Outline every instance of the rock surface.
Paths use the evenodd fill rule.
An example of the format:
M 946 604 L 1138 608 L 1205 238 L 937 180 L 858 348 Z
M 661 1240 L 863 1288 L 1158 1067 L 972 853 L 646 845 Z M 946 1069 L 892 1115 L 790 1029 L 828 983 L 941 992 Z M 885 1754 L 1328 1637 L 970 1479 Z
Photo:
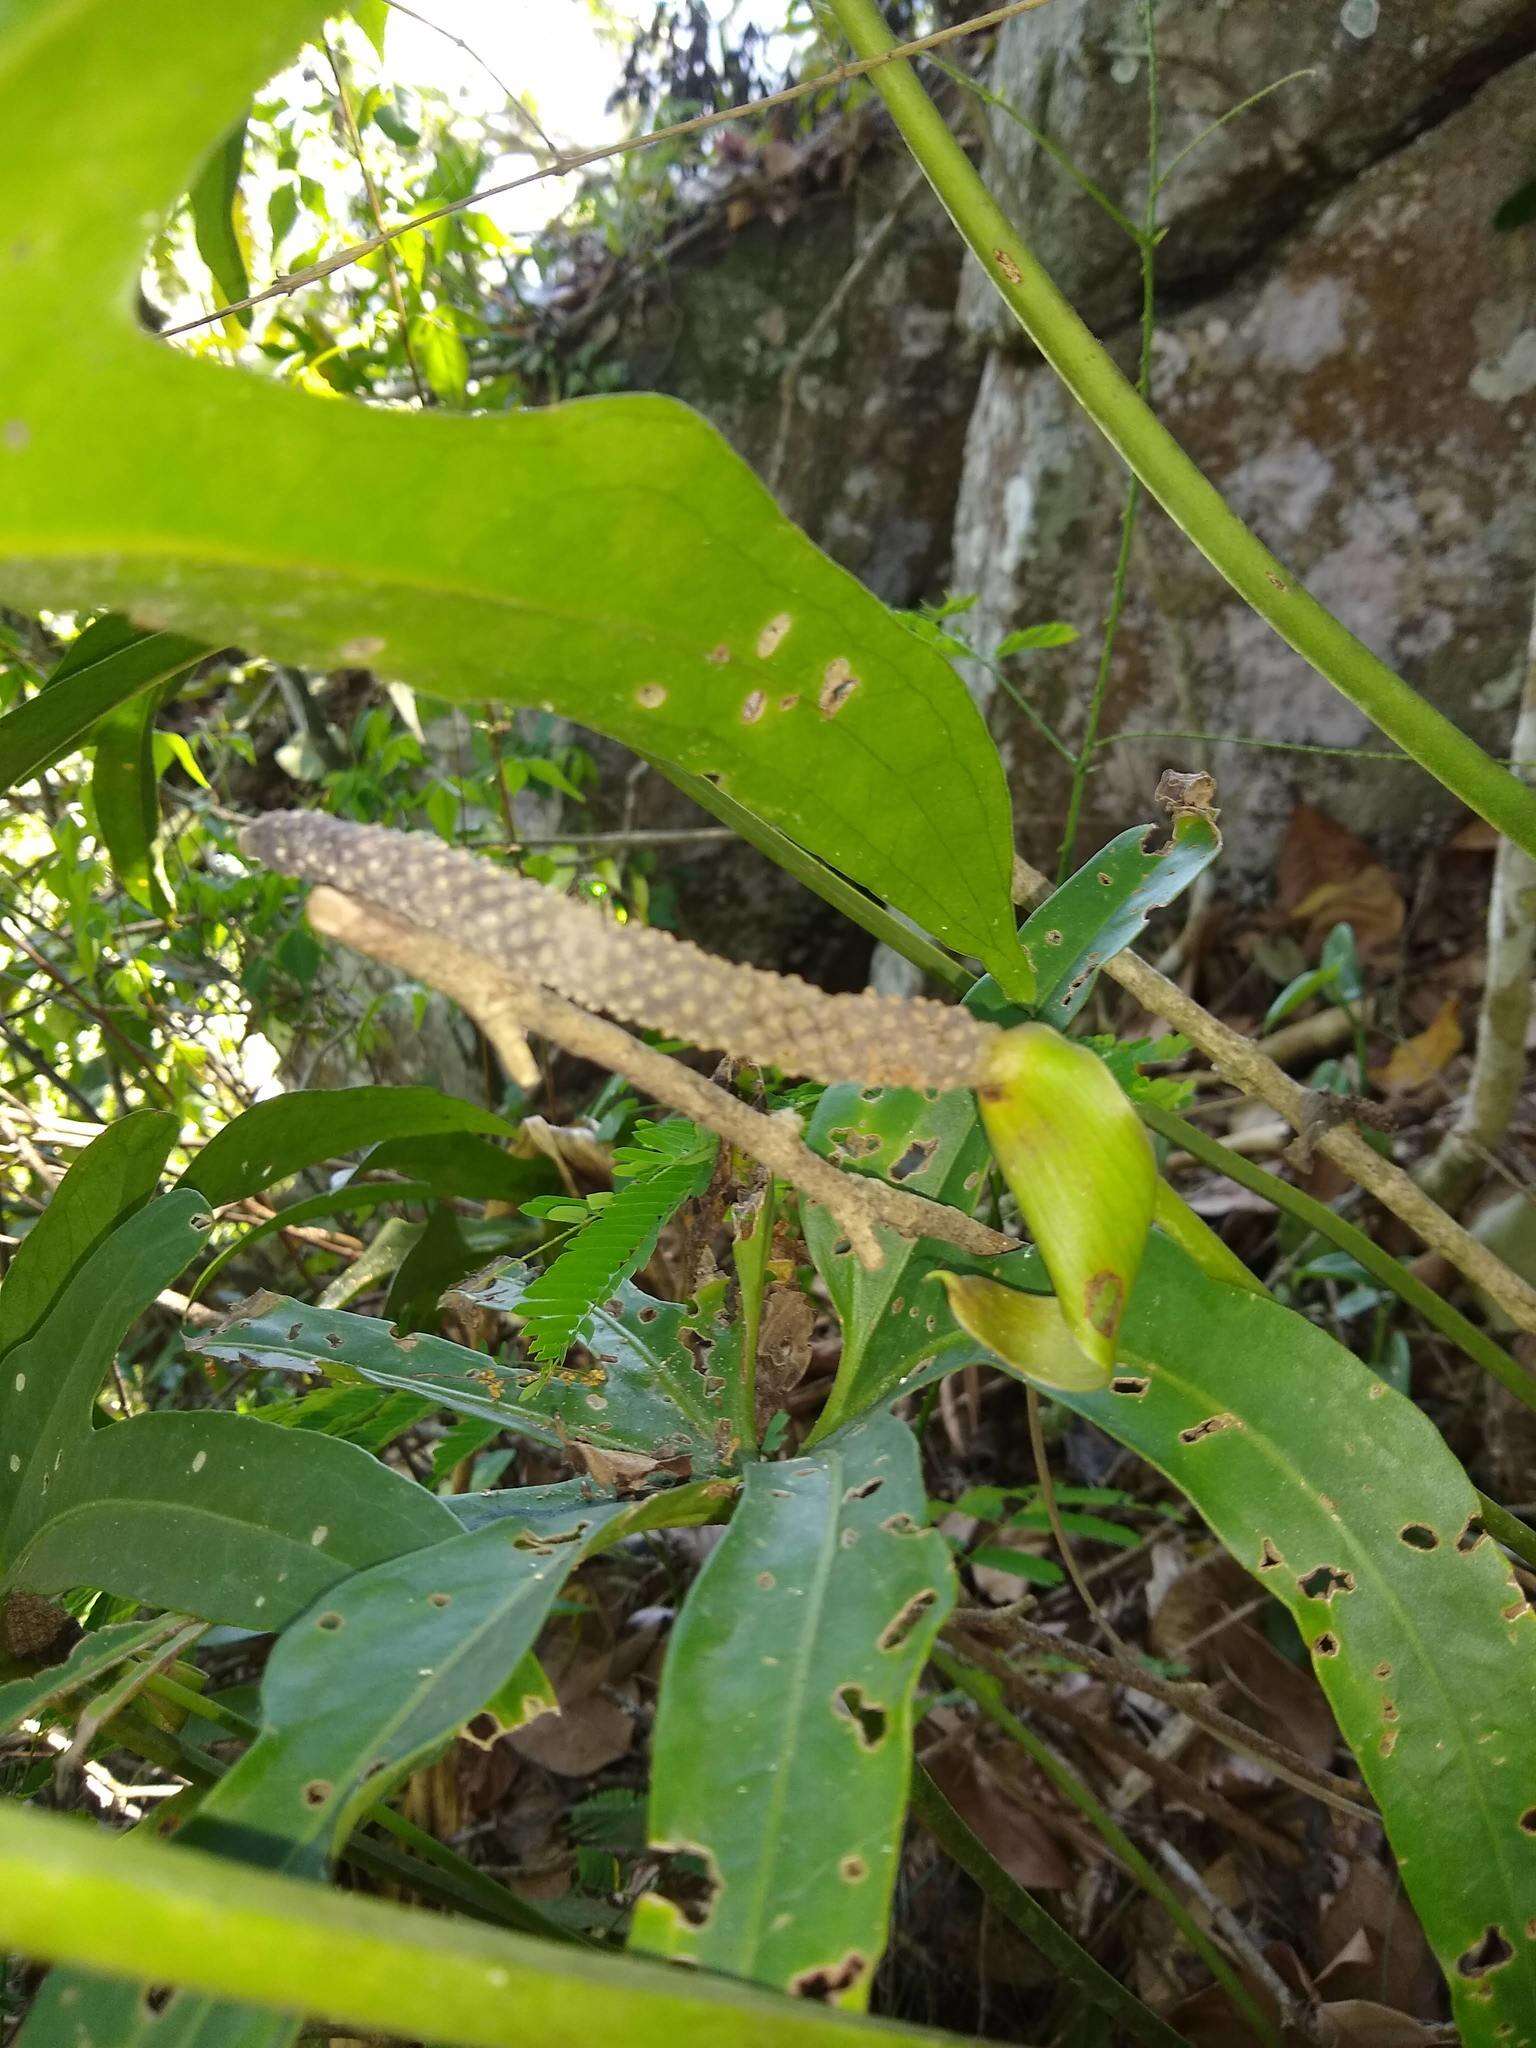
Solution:
M 1433 128 L 1373 164 L 1224 290 L 1158 323 L 1152 395 L 1158 413 L 1240 512 L 1328 606 L 1432 701 L 1496 751 L 1506 742 L 1536 578 L 1536 225 L 1497 232 L 1492 216 L 1536 168 L 1536 58 L 1514 63 Z M 970 622 L 983 649 L 1016 626 L 1059 616 L 1083 628 L 1083 641 L 1016 673 L 1034 703 L 1074 743 L 1082 731 L 1117 547 L 1124 474 L 1047 369 L 1008 350 L 990 356 L 972 420 L 956 525 L 955 586 L 981 592 Z M 1150 507 L 1139 530 L 1102 730 L 1193 729 L 1327 747 L 1382 746 L 1373 727 L 1239 603 L 1169 522 Z M 1455 808 L 1412 767 L 1219 745 L 1209 754 L 1226 802 L 1230 872 L 1261 874 L 1301 793 L 1398 853 Z M 1048 852 L 1062 805 L 1063 772 L 1013 710 L 995 698 L 994 725 L 1008 753 L 1026 852 Z M 1101 835 L 1143 815 L 1161 766 L 1197 764 L 1194 742 L 1106 747 L 1091 788 L 1089 827 Z M 1135 337 L 1122 331 L 1115 351 L 1129 367 Z M 1463 7 L 1466 17 L 1514 10 Z

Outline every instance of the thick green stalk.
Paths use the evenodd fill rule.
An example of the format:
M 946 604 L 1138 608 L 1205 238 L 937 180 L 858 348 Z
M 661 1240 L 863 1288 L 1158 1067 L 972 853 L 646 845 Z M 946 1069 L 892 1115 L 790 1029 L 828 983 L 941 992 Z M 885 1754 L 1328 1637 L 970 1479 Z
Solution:
M 1072 1983 L 1086 2000 L 1120 2023 L 1126 2034 L 1152 2048 L 1187 2048 L 1184 2039 L 1115 1979 L 1064 1929 L 1049 1911 L 1003 1869 L 920 1764 L 914 1770 L 911 1797 L 911 1814 L 931 1833 L 943 1851 L 977 1883 L 989 1903 L 1008 1920 L 1062 1977 Z
M 1307 592 L 1234 513 L 1203 473 L 1156 418 L 1049 277 L 995 201 L 917 78 L 909 60 L 885 63 L 869 74 L 914 156 L 1002 298 L 1086 413 L 1149 491 L 1239 595 L 1310 664 L 1444 786 L 1536 858 L 1536 794 L 1503 768 L 1392 671 Z M 825 0 L 859 58 L 885 55 L 896 45 L 874 0 Z
M 640 2048 L 832 2048 L 861 2041 L 889 2048 L 963 2048 L 956 2037 L 831 2011 L 814 2001 L 779 1997 L 749 1985 L 615 1956 L 593 1954 L 264 1872 L 176 1845 L 111 1835 L 84 1822 L 0 1803 L 0 1946 L 10 1953 L 77 1966 L 100 1974 L 174 1985 L 262 2007 L 322 2014 L 344 2030 L 484 2048 L 619 2040 Z

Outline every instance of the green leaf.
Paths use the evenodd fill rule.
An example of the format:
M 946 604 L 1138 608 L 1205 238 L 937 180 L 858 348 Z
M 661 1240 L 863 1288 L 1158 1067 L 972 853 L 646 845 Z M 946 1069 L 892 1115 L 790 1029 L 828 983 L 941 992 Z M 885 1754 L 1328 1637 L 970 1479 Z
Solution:
M 308 1603 L 360 1568 L 451 1538 L 457 1524 L 444 1503 L 352 1442 L 217 1411 L 161 1412 L 98 1428 L 65 1456 L 13 1561 L 7 1581 L 42 1594 L 85 1585 L 218 1622 L 258 1629 L 282 1627 Z
M 458 1199 L 495 1200 L 520 1209 L 526 1200 L 560 1186 L 554 1164 L 543 1154 L 528 1158 L 510 1153 L 491 1140 L 466 1132 L 450 1132 L 437 1135 L 404 1136 L 383 1141 L 365 1156 L 356 1170 L 360 1173 L 393 1173 L 428 1185 L 437 1193 Z
M 1185 815 L 1176 820 L 1167 842 L 1148 851 L 1156 826 L 1134 827 L 1116 837 L 1034 911 L 1019 931 L 1019 942 L 1037 975 L 1034 1014 L 1063 1029 L 1087 1003 L 1102 964 L 1136 941 L 1155 911 L 1172 903 L 1221 852 L 1221 837 L 1213 822 L 1201 815 Z
M 662 1229 L 684 1202 L 701 1194 L 709 1182 L 719 1146 L 714 1135 L 685 1123 L 646 1127 L 654 1140 L 666 1134 L 665 1150 L 630 1153 L 645 1164 L 606 1201 L 594 1218 L 537 1278 L 527 1283 L 517 1304 L 535 1359 L 556 1366 L 583 1332 L 595 1308 L 650 1259 Z
M 1085 1391 L 1104 1386 L 1109 1373 L 1103 1361 L 1083 1349 L 1054 1295 L 1031 1295 L 982 1276 L 947 1272 L 937 1275 L 945 1289 L 952 1316 L 969 1335 L 1031 1383 L 1053 1391 Z
M 158 784 L 154 745 L 156 719 L 166 697 L 167 685 L 140 694 L 108 713 L 96 726 L 92 794 L 98 824 L 115 874 L 124 892 L 155 916 L 168 917 L 175 908 L 156 844 L 160 823 Z
M 843 1349 L 834 1385 L 813 1440 L 898 1389 L 904 1377 L 957 1333 L 934 1275 L 950 1256 L 942 1246 L 903 1238 L 881 1226 L 877 1230 L 884 1254 L 882 1266 L 870 1271 L 859 1262 L 834 1220 L 821 1208 L 802 1204 L 802 1227 L 809 1252 L 843 1326 Z M 850 1084 L 826 1088 L 806 1131 L 807 1144 L 849 1171 L 877 1177 L 971 1214 L 977 1207 L 991 1154 L 971 1092 L 949 1092 L 934 1100 L 912 1090 L 863 1090 Z
M 183 1616 L 173 1614 L 148 1621 L 111 1624 L 81 1637 L 62 1661 L 43 1670 L 0 1685 L 0 1736 L 12 1732 L 20 1723 L 89 1686 L 129 1658 L 169 1640 L 183 1626 Z
M 1073 644 L 1080 636 L 1077 628 L 1064 622 L 1049 622 L 1007 633 L 994 650 L 994 659 L 1000 661 L 1022 652 L 1053 648 Z
M 717 773 L 740 800 L 950 944 L 1006 971 L 1014 953 L 1011 810 L 998 753 L 960 677 L 799 533 L 713 427 L 677 402 L 655 396 L 606 397 L 475 420 L 343 405 L 143 342 L 122 282 L 139 266 L 147 231 L 184 190 L 190 170 L 325 18 L 320 0 L 170 14 L 154 0 L 79 0 L 68 9 L 31 10 L 0 46 L 0 179 L 41 196 L 33 235 L 8 247 L 1 279 L 0 591 L 31 609 L 111 602 L 209 644 L 231 643 L 322 670 L 366 661 L 391 679 L 461 700 L 532 701 L 696 773 Z M 230 489 L 260 448 L 264 489 Z M 102 106 L 114 111 L 81 150 L 81 127 Z M 345 491 L 315 489 L 320 477 L 346 478 Z
M 185 1172 L 180 1184 L 200 1191 L 209 1205 L 219 1207 L 265 1190 L 314 1165 L 383 1139 L 469 1131 L 513 1138 L 516 1128 L 490 1111 L 424 1086 L 374 1087 L 291 1092 L 261 1102 L 234 1119 L 205 1146 Z
M 81 1264 L 123 1218 L 142 1205 L 151 1195 L 177 1132 L 176 1118 L 165 1112 L 144 1110 L 130 1114 L 104 1130 L 77 1157 L 52 1195 L 47 1208 L 22 1238 L 0 1285 L 0 1358 L 35 1329 Z
M 189 1192 L 163 1196 L 106 1235 L 76 1267 L 28 1336 L 10 1350 L 5 1359 L 5 1459 L 0 1471 L 0 1560 L 10 1559 L 49 1511 L 47 1496 L 63 1463 L 89 1437 L 95 1397 L 127 1329 L 200 1248 L 211 1221 L 201 1198 Z
M 188 192 L 196 245 L 225 305 L 248 297 L 250 284 L 235 218 L 246 145 L 247 116 L 243 114 L 213 151 Z M 252 316 L 248 310 L 231 316 L 242 329 L 249 330 Z
M 800 1459 L 749 1465 L 741 1504 L 687 1600 L 668 1647 L 655 1733 L 649 1827 L 651 1842 L 703 1858 L 707 1896 L 688 1910 L 652 1891 L 636 1907 L 631 1946 L 855 2009 L 863 2008 L 885 1942 L 910 1777 L 913 1695 L 934 1634 L 953 1600 L 953 1568 L 942 1538 L 924 1526 L 925 1500 L 915 1442 L 905 1426 L 882 1414 Z
M 6 1455 L 0 1474 L 0 1552 L 7 1586 L 46 1594 L 84 1585 L 221 1621 L 271 1627 L 353 1568 L 441 1538 L 454 1524 L 443 1504 L 350 1444 L 296 1435 L 249 1418 L 215 1411 L 154 1413 L 93 1429 L 95 1395 L 128 1328 L 201 1246 L 209 1221 L 200 1196 L 185 1190 L 163 1196 L 122 1223 L 81 1262 L 43 1320 L 5 1359 Z
M 1158 1179 L 1150 1143 L 1130 1102 L 1100 1059 L 1045 1025 L 1022 1025 L 994 1040 L 977 1094 L 988 1139 L 1051 1276 L 1070 1336 L 1103 1385 L 1113 1368 L 1117 1333 L 1150 1229 Z M 1090 1384 L 1060 1377 L 1070 1369 L 1060 1352 L 1051 1354 L 1049 1384 Z M 968 1283 L 948 1284 L 952 1311 L 977 1299 Z
M 317 2012 L 360 2033 L 418 2037 L 451 2048 L 521 2048 L 558 2041 L 622 2042 L 644 2048 L 963 2048 L 959 2038 L 880 2021 L 852 2021 L 811 2001 L 786 2000 L 725 1980 L 696 1977 L 618 1956 L 589 1953 L 493 1928 L 241 1867 L 198 1850 L 136 1836 L 121 1840 L 80 1820 L 0 1803 L 0 1945 L 12 1953 L 73 1964 L 101 1975 L 147 1973 L 156 1984 L 188 1984 L 214 1997 Z M 148 2039 L 170 2048 L 163 2026 Z
M 178 1838 L 184 1845 L 319 1879 L 365 1812 L 485 1704 L 523 1662 L 572 1567 L 616 1534 L 665 1522 L 665 1496 L 658 1501 L 570 1510 L 536 1539 L 515 1523 L 496 1523 L 350 1576 L 286 1630 L 267 1663 L 260 1694 L 260 1733 L 244 1756 L 206 1795 Z M 125 2048 L 142 2041 L 212 2044 L 246 2036 L 226 2031 L 248 2020 L 193 1993 L 176 1994 L 160 2013 L 146 2008 L 141 1989 L 128 1984 L 54 1977 L 38 1996 L 29 2025 L 41 2043 L 68 2013 L 95 2048 Z M 287 2040 L 281 2027 L 251 2038 Z
M 256 1243 L 287 1228 L 336 1214 L 363 1215 L 377 1207 L 393 1203 L 418 1202 L 440 1191 L 428 1181 L 393 1181 L 376 1183 L 349 1182 L 331 1191 L 290 1204 L 231 1240 L 198 1274 L 189 1291 L 193 1300 L 204 1294 L 227 1264 L 251 1250 Z
M 388 18 L 388 0 L 353 0 L 347 11 L 370 41 L 381 61 L 385 53 L 385 40 Z
M 104 715 L 183 671 L 205 656 L 203 645 L 169 632 L 139 633 L 120 617 L 110 616 L 87 628 L 56 665 L 44 687 L 0 719 L 0 792 L 27 781 L 77 746 Z
M 254 1295 L 216 1329 L 186 1334 L 189 1347 L 209 1357 L 274 1370 L 308 1363 L 337 1378 L 356 1378 L 421 1395 L 461 1415 L 477 1417 L 554 1449 L 574 1440 L 605 1450 L 635 1452 L 658 1458 L 688 1456 L 706 1470 L 721 1458 L 716 1433 L 722 1426 L 721 1402 L 680 1337 L 688 1315 L 680 1305 L 659 1303 L 626 1286 L 616 1298 L 617 1311 L 603 1304 L 593 1314 L 592 1363 L 565 1373 L 539 1373 L 426 1333 L 400 1337 L 382 1320 L 312 1307 L 267 1292 Z M 478 1287 L 458 1291 L 476 1305 L 516 1309 L 527 1271 L 511 1261 Z
M 1429 1419 L 1329 1336 L 1270 1299 L 1211 1280 L 1172 1245 L 1154 1234 L 1121 1332 L 1117 1370 L 1107 1390 L 1056 1396 L 1163 1471 L 1194 1503 L 1230 1551 L 1295 1618 L 1321 1683 L 1381 1812 L 1415 1910 L 1449 1980 L 1464 2042 L 1489 2048 L 1536 2025 L 1536 1939 L 1528 1930 L 1536 1884 L 1536 1737 L 1528 1707 L 1536 1681 L 1536 1617 L 1496 1544 L 1482 1533 L 1477 1495 Z
M 583 1325 L 581 1339 L 591 1363 L 568 1374 L 534 1375 L 527 1401 L 573 1439 L 666 1459 L 687 1457 L 697 1471 L 714 1471 L 734 1449 L 726 1387 L 739 1369 L 740 1331 L 726 1322 L 651 1297 L 626 1279 L 594 1306 Z M 456 1291 L 453 1299 L 522 1316 L 528 1293 L 528 1268 L 509 1260 Z

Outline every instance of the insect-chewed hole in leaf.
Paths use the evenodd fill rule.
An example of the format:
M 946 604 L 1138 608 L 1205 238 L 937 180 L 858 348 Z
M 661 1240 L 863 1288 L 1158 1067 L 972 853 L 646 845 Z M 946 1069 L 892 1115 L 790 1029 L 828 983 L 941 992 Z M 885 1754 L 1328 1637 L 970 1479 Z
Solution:
M 760 720 L 767 706 L 767 696 L 761 689 L 750 692 L 743 702 L 740 715 L 743 723 L 754 723 Z
M 872 1496 L 885 1484 L 883 1476 L 878 1475 L 859 1484 L 848 1487 L 843 1496 L 844 1505 Z
M 1223 1432 L 1242 1427 L 1239 1418 L 1230 1413 L 1222 1413 L 1207 1418 L 1198 1424 L 1179 1431 L 1179 1441 L 1187 1446 L 1191 1446 Z
M 855 1684 L 846 1684 L 835 1689 L 832 1701 L 833 1712 L 851 1723 L 860 1746 L 863 1750 L 874 1750 L 882 1744 L 886 1736 L 888 1717 L 884 1707 L 868 1701 L 862 1687 Z
M 699 1929 L 707 1925 L 723 1886 L 714 1858 L 702 1845 L 686 1842 L 652 1845 L 668 1855 L 656 1885 L 657 1894 L 669 1903 L 689 1927 Z
M 213 1226 L 214 1219 L 210 1214 L 200 1213 L 188 1219 L 190 1228 L 199 1232 L 210 1230 Z
M 932 1588 L 923 1588 L 912 1596 L 885 1627 L 878 1639 L 878 1647 L 884 1651 L 895 1651 L 903 1646 L 920 1619 L 936 1602 L 938 1596 Z
M 1500 1927 L 1490 1924 L 1480 1939 L 1458 1958 L 1455 1967 L 1460 1976 L 1470 1979 L 1477 1979 L 1503 1968 L 1513 1959 L 1514 1950 Z
M 1127 1374 L 1114 1376 L 1110 1383 L 1110 1392 L 1115 1395 L 1131 1398 L 1142 1398 L 1149 1389 L 1150 1381 L 1146 1376 Z
M 1435 1531 L 1427 1524 L 1411 1522 L 1404 1525 L 1399 1532 L 1400 1540 L 1408 1546 L 1421 1551 L 1431 1551 L 1438 1548 L 1440 1539 Z
M 928 1165 L 937 1149 L 938 1141 L 937 1137 L 924 1140 L 914 1140 L 889 1169 L 890 1178 L 895 1181 L 904 1181 Z
M 287 1332 L 287 1341 L 296 1341 L 302 1334 L 302 1325 L 299 1321 L 289 1325 Z
M 1355 1575 L 1348 1570 L 1328 1564 L 1320 1564 L 1298 1579 L 1298 1588 L 1305 1597 L 1330 1602 L 1338 1593 L 1352 1593 L 1356 1586 Z
M 343 1615 L 333 1610 L 328 1610 L 317 1617 L 315 1625 L 318 1629 L 327 1632 L 336 1632 L 345 1626 L 345 1619 Z
M 830 2003 L 843 1993 L 851 1989 L 861 1980 L 868 1968 L 867 1959 L 853 1951 L 840 1964 L 801 1972 L 792 1978 L 789 1988 L 795 1995 L 824 2003 Z
M 333 1332 L 326 1335 L 325 1342 L 329 1348 L 338 1349 L 343 1345 L 344 1340 L 341 1334 Z
M 302 1796 L 305 1804 L 311 1808 L 323 1807 L 331 1797 L 334 1789 L 331 1782 L 317 1779 L 309 1782 L 304 1786 Z
M 1338 1637 L 1331 1632 L 1325 1631 L 1317 1637 L 1312 1647 L 1318 1657 L 1332 1657 L 1338 1654 L 1340 1646 Z
M 1484 1524 L 1480 1516 L 1474 1514 L 1470 1516 L 1456 1539 L 1456 1550 L 1463 1554 L 1470 1553 L 1486 1538 L 1487 1532 Z
M 148 2015 L 157 2018 L 165 2012 L 175 1994 L 175 1987 L 168 1985 L 155 1985 L 146 1987 L 142 1995 L 142 2005 Z
M 868 1866 L 863 1858 L 853 1853 L 841 1858 L 839 1865 L 839 1873 L 844 1883 L 853 1884 L 862 1883 L 868 1874 Z
M 1528 1835 L 1536 1836 L 1536 1806 L 1528 1809 L 1519 1817 L 1519 1828 Z
M 885 1519 L 880 1526 L 884 1532 L 905 1536 L 924 1533 L 924 1525 L 920 1524 L 907 1512 L 901 1511 Z
M 635 693 L 636 702 L 644 709 L 658 709 L 666 701 L 667 693 L 664 687 L 655 683 L 648 683 L 640 687 Z
M 1112 886 L 1113 878 L 1110 873 L 1103 871 L 1097 871 L 1095 879 L 1100 885 L 1108 887 Z
M 435 1608 L 445 1608 L 451 1604 L 452 1596 L 446 1592 L 436 1591 L 428 1595 L 428 1603 Z
M 654 1307 L 644 1307 L 637 1312 L 637 1320 L 643 1324 L 648 1324 L 656 1320 L 659 1311 Z
M 1271 1538 L 1265 1535 L 1262 1540 L 1258 1571 L 1269 1571 L 1281 1567 L 1285 1560 Z

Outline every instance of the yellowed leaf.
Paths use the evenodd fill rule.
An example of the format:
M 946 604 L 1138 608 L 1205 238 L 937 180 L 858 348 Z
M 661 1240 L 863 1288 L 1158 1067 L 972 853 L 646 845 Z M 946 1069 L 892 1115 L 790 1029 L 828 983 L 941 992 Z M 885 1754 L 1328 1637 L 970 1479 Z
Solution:
M 1459 1020 L 1457 999 L 1453 996 L 1447 998 L 1426 1028 L 1398 1045 L 1382 1065 L 1371 1070 L 1371 1079 L 1387 1093 L 1410 1092 L 1424 1086 L 1442 1071 L 1461 1049 L 1465 1041 Z

